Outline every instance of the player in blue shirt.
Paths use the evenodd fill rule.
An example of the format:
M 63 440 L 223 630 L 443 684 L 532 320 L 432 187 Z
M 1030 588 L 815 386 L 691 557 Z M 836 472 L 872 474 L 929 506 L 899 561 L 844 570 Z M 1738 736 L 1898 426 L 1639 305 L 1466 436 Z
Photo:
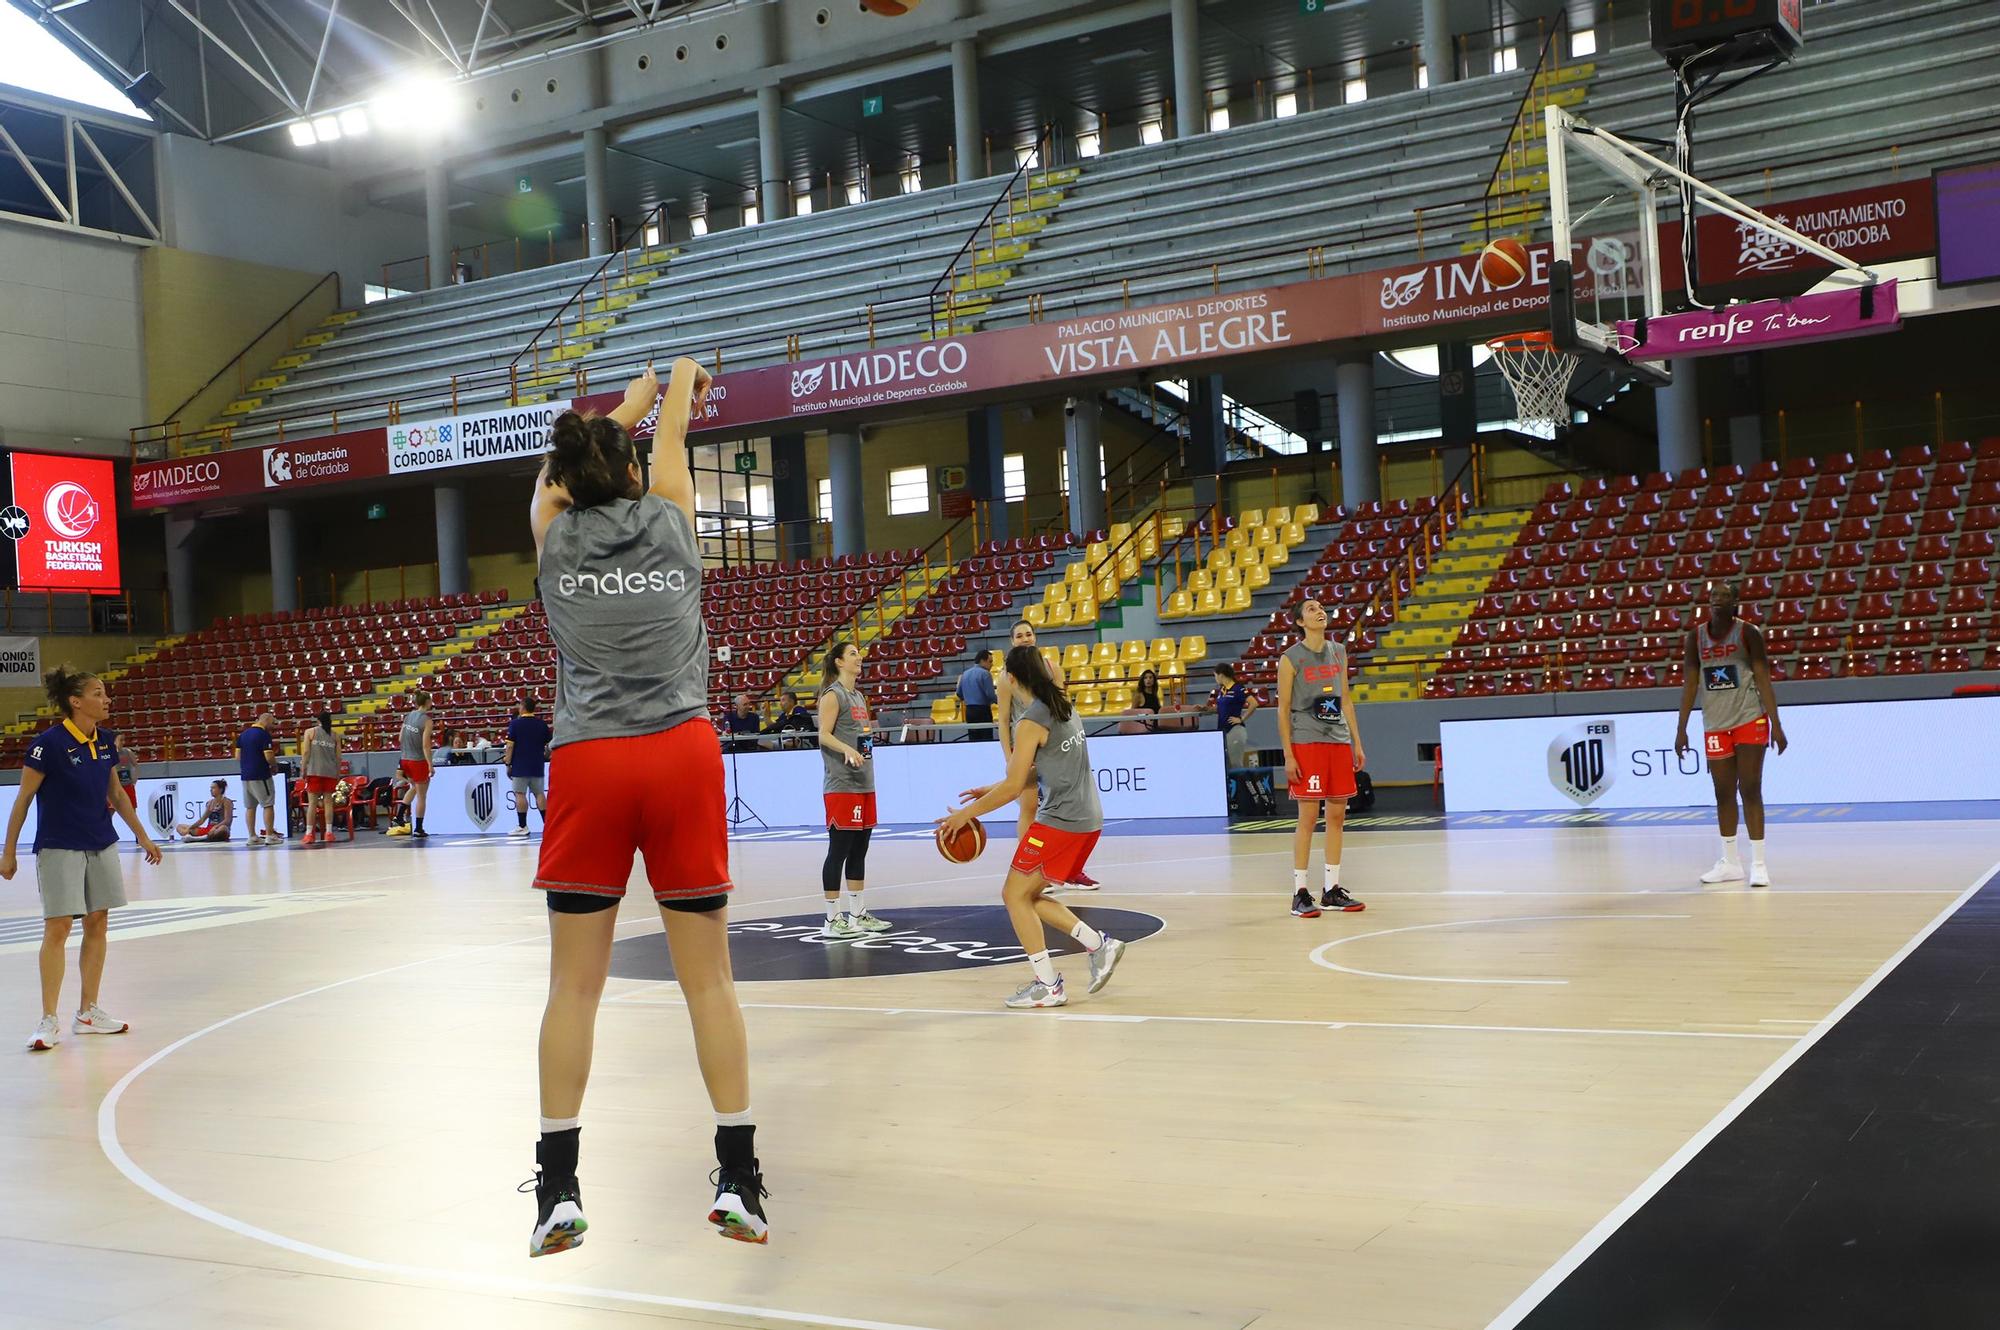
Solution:
M 517 824 L 513 837 L 528 836 L 528 809 L 531 796 L 536 811 L 542 814 L 546 827 L 546 803 L 544 777 L 551 731 L 547 723 L 537 715 L 537 702 L 526 694 L 519 700 L 516 716 L 510 721 L 505 744 L 504 757 L 513 792 Z
M 16 872 L 18 843 L 31 803 L 39 813 L 34 849 L 45 924 L 39 959 L 43 1015 L 26 1046 L 33 1051 L 51 1050 L 62 1038 L 56 1011 L 65 965 L 65 947 L 74 918 L 84 919 L 80 966 L 82 981 L 81 1001 L 71 1027 L 76 1034 L 121 1034 L 130 1026 L 107 1015 L 97 1003 L 108 943 L 108 910 L 126 904 L 111 815 L 113 809 L 130 825 L 149 865 L 161 863 L 161 851 L 144 828 L 117 774 L 117 744 L 113 732 L 101 726 L 111 713 L 108 692 L 99 677 L 64 666 L 44 675 L 49 700 L 65 719 L 36 738 L 26 755 L 21 784 L 7 827 L 4 852 L 0 852 L 0 879 L 12 880 Z

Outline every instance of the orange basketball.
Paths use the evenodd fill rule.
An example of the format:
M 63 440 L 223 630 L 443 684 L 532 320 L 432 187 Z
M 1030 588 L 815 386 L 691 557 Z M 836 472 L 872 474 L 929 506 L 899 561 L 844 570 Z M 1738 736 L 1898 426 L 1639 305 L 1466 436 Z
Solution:
M 940 825 L 935 836 L 940 854 L 949 861 L 961 864 L 972 862 L 982 854 L 987 845 L 987 834 L 982 824 L 976 818 L 953 835 L 948 836 L 944 826 Z
M 1488 244 L 1480 253 L 1479 269 L 1489 286 L 1504 289 L 1514 287 L 1526 279 L 1529 271 L 1529 256 L 1526 248 L 1518 239 L 1502 238 Z
M 861 0 L 862 7 L 870 12 L 885 16 L 902 16 L 914 10 L 922 0 Z

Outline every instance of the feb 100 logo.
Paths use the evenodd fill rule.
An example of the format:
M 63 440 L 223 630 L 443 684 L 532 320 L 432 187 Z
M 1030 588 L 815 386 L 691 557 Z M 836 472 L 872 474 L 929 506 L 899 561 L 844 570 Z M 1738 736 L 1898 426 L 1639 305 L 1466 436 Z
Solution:
M 1569 800 L 1581 807 L 1591 806 L 1608 791 L 1614 780 L 1614 723 L 1607 719 L 1592 719 L 1562 731 L 1550 744 L 1547 755 L 1547 767 L 1550 783 Z

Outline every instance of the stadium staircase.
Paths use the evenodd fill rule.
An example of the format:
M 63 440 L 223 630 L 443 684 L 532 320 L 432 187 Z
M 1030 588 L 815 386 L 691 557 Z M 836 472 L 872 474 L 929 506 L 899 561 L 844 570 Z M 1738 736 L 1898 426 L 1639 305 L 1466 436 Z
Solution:
M 897 623 L 958 571 L 959 563 L 948 561 L 934 564 L 924 557 L 899 570 L 898 576 L 787 671 L 772 701 L 782 709 L 786 700 L 798 693 L 815 693 L 820 683 L 824 657 L 835 641 L 853 641 L 869 653 L 892 632 Z
M 1381 631 L 1363 683 L 1356 684 L 1356 701 L 1401 701 L 1417 697 L 1442 651 L 1453 643 L 1528 517 L 1527 508 L 1470 513 L 1453 533 L 1396 609 L 1388 626 Z

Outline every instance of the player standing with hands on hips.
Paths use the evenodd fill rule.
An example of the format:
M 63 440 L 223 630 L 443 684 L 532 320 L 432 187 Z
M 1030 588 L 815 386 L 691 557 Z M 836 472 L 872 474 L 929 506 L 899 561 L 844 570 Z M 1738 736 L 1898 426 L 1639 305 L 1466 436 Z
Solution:
M 1356 912 L 1366 908 L 1339 884 L 1346 801 L 1356 790 L 1354 774 L 1365 766 L 1365 755 L 1348 687 L 1348 668 L 1345 647 L 1328 637 L 1329 615 L 1320 600 L 1303 600 L 1296 615 L 1303 637 L 1281 656 L 1278 671 L 1278 724 L 1291 795 L 1298 807 L 1294 843 L 1294 891 L 1290 913 L 1301 918 L 1317 917 L 1324 910 Z M 1317 906 L 1314 902 L 1307 878 L 1314 827 L 1325 805 L 1324 886 Z
M 1706 885 L 1745 880 L 1736 840 L 1739 793 L 1751 851 L 1749 884 L 1757 888 L 1771 885 L 1765 858 L 1765 816 L 1761 782 L 1768 746 L 1774 744 L 1781 755 L 1787 746 L 1770 677 L 1768 657 L 1762 631 L 1738 618 L 1738 592 L 1732 585 L 1716 584 L 1711 591 L 1709 620 L 1690 631 L 1686 646 L 1684 686 L 1675 741 L 1677 756 L 1690 750 L 1687 726 L 1696 691 L 1700 689 L 1707 763 L 1715 791 L 1722 848 L 1719 859 L 1698 880 Z
M 32 1051 L 52 1050 L 62 1037 L 56 1013 L 65 966 L 66 943 L 74 918 L 84 919 L 80 965 L 83 992 L 71 1029 L 77 1034 L 123 1034 L 130 1025 L 107 1015 L 97 1003 L 108 948 L 108 910 L 127 904 L 111 815 L 114 809 L 132 830 L 148 864 L 159 865 L 163 855 L 140 821 L 116 771 L 118 749 L 114 732 L 102 727 L 110 713 L 110 698 L 103 682 L 95 675 L 61 667 L 44 675 L 48 699 L 65 719 L 36 738 L 28 751 L 0 857 L 0 879 L 12 880 L 17 872 L 17 844 L 30 806 L 37 806 L 36 875 L 44 913 L 44 930 L 39 956 L 42 1017 L 26 1044 Z
M 709 642 L 700 613 L 702 558 L 694 531 L 695 488 L 686 449 L 687 430 L 704 406 L 710 376 L 691 359 L 677 359 L 664 397 L 650 367 L 607 418 L 564 412 L 551 428 L 549 453 L 534 488 L 529 518 L 539 557 L 539 586 L 559 660 L 549 798 L 535 886 L 546 893 L 551 941 L 550 980 L 539 1045 L 540 1134 L 531 1257 L 577 1246 L 586 1228 L 577 1176 L 581 1105 L 590 1070 L 596 1016 L 609 969 L 616 919 L 636 854 L 642 854 L 690 1019 L 698 1064 L 716 1115 L 716 1195 L 706 1217 L 726 1237 L 762 1244 L 768 1235 L 750 1105 L 746 1035 L 731 971 L 726 904 L 731 891 L 721 746 L 707 715 Z M 650 489 L 645 485 L 630 433 L 658 404 Z

